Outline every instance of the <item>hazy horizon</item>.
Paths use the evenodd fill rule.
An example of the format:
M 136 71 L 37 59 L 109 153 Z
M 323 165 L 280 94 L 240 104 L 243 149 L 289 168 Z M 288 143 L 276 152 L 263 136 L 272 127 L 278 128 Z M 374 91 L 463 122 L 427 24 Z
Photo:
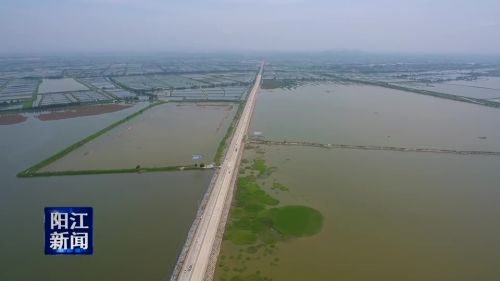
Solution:
M 428 54 L 469 54 L 500 55 L 500 1 L 482 0 L 473 3 L 464 0 L 410 1 L 384 0 L 380 1 L 356 0 L 345 3 L 341 1 L 268 0 L 256 2 L 247 0 L 168 1 L 152 0 L 52 0 L 46 1 L 22 0 L 5 0 L 0 3 L 0 33 L 2 37 L 0 53 L 88 53 L 203 52 L 319 52 L 331 50 L 355 50 L 373 53 Z

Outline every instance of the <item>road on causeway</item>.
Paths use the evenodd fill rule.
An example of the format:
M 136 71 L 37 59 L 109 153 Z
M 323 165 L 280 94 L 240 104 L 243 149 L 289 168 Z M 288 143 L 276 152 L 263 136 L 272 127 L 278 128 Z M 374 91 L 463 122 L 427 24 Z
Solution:
M 224 207 L 231 206 L 225 202 L 232 199 L 232 188 L 235 183 L 245 142 L 245 137 L 247 133 L 250 123 L 255 104 L 256 94 L 260 87 L 262 77 L 263 65 L 262 64 L 256 77 L 255 82 L 250 92 L 246 103 L 236 127 L 226 153 L 208 200 L 197 228 L 195 232 L 178 276 L 177 280 L 182 281 L 200 281 L 204 280 L 208 265 L 210 261 L 212 249 L 215 243 L 220 222 L 224 212 Z

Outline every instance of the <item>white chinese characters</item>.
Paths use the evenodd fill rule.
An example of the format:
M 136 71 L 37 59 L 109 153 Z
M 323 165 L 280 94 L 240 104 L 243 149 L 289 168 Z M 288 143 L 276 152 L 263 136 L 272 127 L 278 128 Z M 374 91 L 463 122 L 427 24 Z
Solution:
M 86 213 L 78 213 L 72 212 L 68 213 L 60 212 L 52 212 L 50 215 L 50 231 L 49 248 L 59 252 L 63 252 L 67 250 L 73 250 L 77 249 L 86 250 L 89 248 L 89 236 L 88 232 L 77 232 L 77 230 L 86 230 L 90 227 L 85 224 L 85 218 L 89 215 Z

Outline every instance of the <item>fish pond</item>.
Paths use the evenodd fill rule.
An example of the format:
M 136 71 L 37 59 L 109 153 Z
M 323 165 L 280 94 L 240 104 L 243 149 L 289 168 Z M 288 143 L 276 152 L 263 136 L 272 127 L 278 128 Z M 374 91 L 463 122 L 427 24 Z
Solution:
M 152 108 L 78 148 L 62 158 L 42 169 L 44 171 L 87 170 L 112 169 L 143 167 L 161 167 L 212 163 L 218 146 L 232 121 L 237 109 L 237 104 L 212 104 L 166 103 Z
M 500 177 L 497 172 L 500 162 L 499 157 L 350 150 L 261 145 L 252 147 L 245 152 L 245 162 L 232 209 L 216 271 L 216 280 L 389 280 L 436 280 L 449 281 L 477 279 L 482 280 L 494 280 L 500 277 L 496 262 L 500 257 L 500 225 L 496 223 L 500 212 Z M 262 174 L 254 166 L 255 161 L 264 162 L 269 172 Z
M 211 170 L 158 173 L 97 175 L 25 178 L 17 178 L 16 174 L 21 170 L 42 160 L 90 134 L 119 120 L 143 107 L 139 104 L 119 111 L 97 115 L 50 121 L 42 121 L 26 113 L 28 120 L 22 123 L 0 126 L 0 153 L 5 161 L 0 162 L 0 174 L 2 181 L 0 188 L 0 221 L 2 221 L 0 245 L 0 280 L 76 280 L 80 281 L 95 280 L 168 280 L 177 260 L 199 205 L 212 177 Z M 94 208 L 94 255 L 79 257 L 44 256 L 43 209 L 50 206 L 89 206 Z
M 497 262 L 500 257 L 500 226 L 497 222 L 500 215 L 500 157 L 496 156 L 366 150 L 280 145 L 247 144 L 240 172 L 240 177 L 216 270 L 216 280 L 231 281 L 376 280 L 396 281 L 405 280 L 437 280 L 444 281 L 495 280 L 500 278 Z M 281 89 L 263 90 L 258 95 L 251 132 L 263 139 L 340 144 L 500 151 L 500 110 L 377 87 L 352 84 L 321 83 L 303 85 L 290 90 Z
M 282 89 L 262 90 L 258 97 L 250 133 L 260 132 L 265 139 L 280 141 L 304 141 L 328 144 L 368 145 L 421 148 L 500 151 L 500 131 L 497 126 L 500 122 L 500 109 L 486 107 L 379 87 L 353 84 L 320 83 L 322 84 L 307 84 L 291 90 Z

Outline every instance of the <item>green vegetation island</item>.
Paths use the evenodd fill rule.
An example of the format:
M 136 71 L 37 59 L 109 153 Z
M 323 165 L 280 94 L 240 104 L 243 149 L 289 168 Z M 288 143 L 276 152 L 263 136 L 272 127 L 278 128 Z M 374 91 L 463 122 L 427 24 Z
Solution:
M 293 239 L 312 236 L 321 231 L 323 224 L 323 215 L 317 210 L 308 206 L 296 205 L 286 205 L 280 206 L 280 201 L 268 193 L 258 181 L 269 177 L 277 169 L 267 165 L 264 159 L 257 158 L 251 162 L 244 158 L 242 162 L 239 179 L 238 177 L 236 192 L 228 223 L 224 235 L 224 240 L 239 248 L 239 255 L 229 255 L 222 250 L 218 262 L 218 269 L 221 281 L 231 280 L 242 281 L 253 281 L 270 280 L 258 271 L 250 274 L 246 263 L 254 259 L 271 259 L 271 264 L 276 265 L 280 259 L 271 257 L 278 249 L 278 243 Z M 279 192 L 289 192 L 288 187 L 274 180 L 270 189 Z

